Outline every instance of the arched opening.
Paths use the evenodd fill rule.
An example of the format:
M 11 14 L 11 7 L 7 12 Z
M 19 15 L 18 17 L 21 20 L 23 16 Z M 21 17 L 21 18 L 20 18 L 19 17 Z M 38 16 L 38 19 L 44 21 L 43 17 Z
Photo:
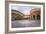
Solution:
M 40 15 L 37 15 L 37 20 L 40 20 Z
M 33 15 L 33 19 L 35 20 L 35 15 Z

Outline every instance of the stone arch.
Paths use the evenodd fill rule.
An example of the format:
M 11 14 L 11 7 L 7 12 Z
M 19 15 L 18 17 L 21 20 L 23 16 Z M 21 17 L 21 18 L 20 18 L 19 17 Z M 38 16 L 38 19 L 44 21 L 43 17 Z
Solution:
M 35 20 L 35 15 L 33 15 L 33 19 Z
M 40 20 L 40 15 L 37 15 L 37 20 Z

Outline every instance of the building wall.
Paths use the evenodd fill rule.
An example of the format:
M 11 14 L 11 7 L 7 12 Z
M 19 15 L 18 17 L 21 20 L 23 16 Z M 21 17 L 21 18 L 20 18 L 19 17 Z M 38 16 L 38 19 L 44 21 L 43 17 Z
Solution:
M 41 19 L 40 18 L 40 10 L 36 9 L 32 9 L 31 13 L 30 11 L 31 16 L 30 19 L 37 20 Z

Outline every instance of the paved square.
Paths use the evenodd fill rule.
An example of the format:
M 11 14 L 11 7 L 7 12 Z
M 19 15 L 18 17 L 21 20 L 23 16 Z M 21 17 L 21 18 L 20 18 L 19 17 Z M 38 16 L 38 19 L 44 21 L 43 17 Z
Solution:
M 41 22 L 39 21 L 41 20 L 15 20 L 17 21 L 12 21 L 11 25 L 12 23 L 12 28 L 16 28 L 23 27 L 40 27 Z

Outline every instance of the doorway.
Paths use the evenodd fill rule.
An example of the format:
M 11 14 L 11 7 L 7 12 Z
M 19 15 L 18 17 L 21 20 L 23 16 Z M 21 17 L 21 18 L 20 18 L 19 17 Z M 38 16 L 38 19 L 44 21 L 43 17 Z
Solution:
M 40 15 L 37 15 L 37 20 L 40 20 Z
M 33 19 L 35 20 L 35 15 L 33 15 Z

